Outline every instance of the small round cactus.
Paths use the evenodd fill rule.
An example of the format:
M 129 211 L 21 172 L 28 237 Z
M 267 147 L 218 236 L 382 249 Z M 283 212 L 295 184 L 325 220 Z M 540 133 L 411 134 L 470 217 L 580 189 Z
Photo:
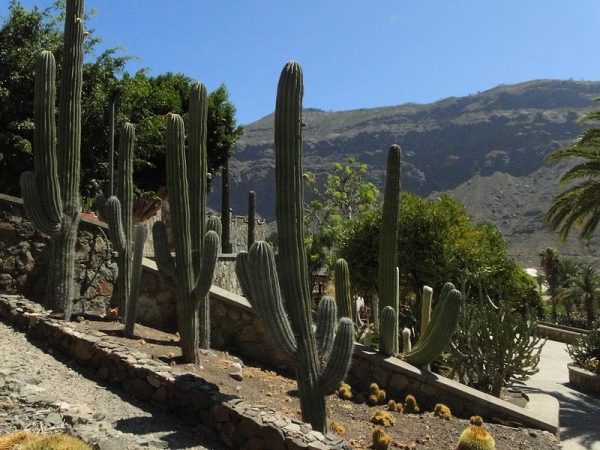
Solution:
M 391 440 L 390 436 L 386 434 L 384 428 L 380 426 L 374 428 L 372 433 L 373 443 L 372 447 L 376 450 L 387 450 L 389 446 Z
M 491 435 L 486 430 L 479 426 L 472 426 L 464 430 L 459 439 L 458 445 L 455 450 L 495 450 L 495 443 Z
M 409 394 L 405 399 L 404 408 L 404 413 L 418 413 L 420 410 L 414 396 Z
M 346 431 L 346 429 L 342 423 L 333 421 L 330 424 L 330 430 L 334 433 L 340 436 L 341 436 L 345 435 Z
M 435 405 L 434 410 L 434 416 L 439 417 L 446 420 L 451 420 L 452 416 L 451 412 L 448 406 L 447 406 L 443 404 L 439 403 Z
M 390 426 L 395 424 L 395 418 L 388 412 L 380 410 L 377 410 L 373 415 L 371 418 L 371 422 L 377 424 L 385 426 Z
M 477 415 L 475 415 L 470 417 L 470 424 L 482 427 L 484 423 L 484 422 L 481 416 Z

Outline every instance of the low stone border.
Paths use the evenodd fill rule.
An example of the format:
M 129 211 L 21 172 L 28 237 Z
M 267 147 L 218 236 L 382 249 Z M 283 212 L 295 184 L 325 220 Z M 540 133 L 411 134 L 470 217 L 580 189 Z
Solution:
M 586 393 L 600 395 L 600 375 L 588 371 L 576 366 L 574 363 L 567 364 L 569 376 L 569 383 L 573 385 L 576 389 Z
M 176 415 L 192 426 L 202 426 L 210 433 L 215 433 L 227 447 L 245 450 L 302 450 L 349 449 L 350 445 L 334 434 L 324 435 L 311 429 L 310 425 L 286 417 L 276 410 L 265 406 L 251 405 L 239 398 L 221 393 L 216 385 L 184 370 L 153 359 L 149 355 L 131 350 L 111 340 L 107 334 L 96 331 L 92 332 L 78 323 L 60 321 L 50 318 L 41 306 L 17 296 L 0 296 L 0 317 L 14 326 L 24 330 L 33 338 L 71 357 L 80 365 L 97 370 L 97 376 L 118 386 L 141 400 L 148 401 L 165 410 Z
M 550 339 L 551 340 L 564 343 L 571 344 L 583 334 L 588 334 L 587 330 L 571 327 L 552 324 L 544 322 L 539 322 L 537 328 L 538 336 Z

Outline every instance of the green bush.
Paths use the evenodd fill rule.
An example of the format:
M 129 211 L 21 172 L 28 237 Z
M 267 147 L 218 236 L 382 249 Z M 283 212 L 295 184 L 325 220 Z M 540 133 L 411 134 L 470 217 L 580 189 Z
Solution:
M 599 373 L 600 367 L 599 363 L 600 359 L 600 328 L 596 328 L 588 334 L 581 335 L 573 344 L 567 344 L 567 350 L 568 354 L 576 365 L 582 368 Z

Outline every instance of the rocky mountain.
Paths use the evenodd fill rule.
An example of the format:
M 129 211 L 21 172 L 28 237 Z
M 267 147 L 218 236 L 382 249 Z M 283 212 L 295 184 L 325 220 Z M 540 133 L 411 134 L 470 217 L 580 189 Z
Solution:
M 384 185 L 387 150 L 391 144 L 399 144 L 403 151 L 402 188 L 425 197 L 445 192 L 464 202 L 469 212 L 477 220 L 491 221 L 499 227 L 509 244 L 510 254 L 521 264 L 537 268 L 539 250 L 549 246 L 556 247 L 562 256 L 591 262 L 600 256 L 594 241 L 583 247 L 575 238 L 560 247 L 554 234 L 544 229 L 540 221 L 551 201 L 560 191 L 556 181 L 568 166 L 564 162 L 546 166 L 544 160 L 549 153 L 572 142 L 585 128 L 576 120 L 594 107 L 594 100 L 600 96 L 600 82 L 538 80 L 512 85 L 503 85 L 471 96 L 447 98 L 431 104 L 415 104 L 337 112 L 306 109 L 304 115 L 304 169 L 323 175 L 330 171 L 334 162 L 345 163 L 352 155 L 358 162 L 369 164 L 368 179 L 381 189 Z M 274 169 L 273 114 L 247 126 L 245 135 L 239 139 L 231 165 L 231 203 L 234 214 L 246 214 L 248 192 L 253 189 L 257 194 L 257 211 L 269 221 L 274 220 Z M 209 196 L 209 205 L 219 210 L 220 180 L 215 180 L 216 192 Z

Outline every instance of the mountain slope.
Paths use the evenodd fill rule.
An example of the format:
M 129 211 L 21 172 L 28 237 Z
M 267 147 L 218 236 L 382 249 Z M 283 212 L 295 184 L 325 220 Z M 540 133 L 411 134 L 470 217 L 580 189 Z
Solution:
M 346 162 L 350 156 L 369 166 L 368 179 L 381 188 L 385 181 L 385 163 L 389 146 L 397 142 L 403 149 L 403 189 L 426 197 L 436 192 L 447 192 L 465 203 L 469 212 L 479 220 L 492 221 L 501 229 L 511 248 L 511 253 L 519 263 L 537 265 L 538 247 L 557 246 L 553 235 L 541 229 L 540 220 L 551 200 L 559 191 L 557 181 L 562 169 L 557 165 L 546 167 L 543 160 L 552 151 L 570 143 L 580 134 L 583 128 L 577 121 L 580 116 L 594 107 L 593 100 L 600 96 L 600 82 L 539 80 L 511 85 L 502 85 L 487 91 L 466 97 L 448 98 L 428 105 L 408 104 L 398 106 L 338 112 L 307 109 L 304 114 L 304 169 L 324 176 L 334 162 Z M 274 220 L 274 171 L 273 114 L 247 126 L 245 135 L 238 141 L 231 164 L 231 204 L 235 214 L 246 214 L 248 190 L 257 192 L 257 210 L 268 220 Z M 208 201 L 217 209 L 220 196 L 218 188 Z M 506 193 L 499 193 L 504 184 Z M 569 254 L 577 252 L 569 248 Z

